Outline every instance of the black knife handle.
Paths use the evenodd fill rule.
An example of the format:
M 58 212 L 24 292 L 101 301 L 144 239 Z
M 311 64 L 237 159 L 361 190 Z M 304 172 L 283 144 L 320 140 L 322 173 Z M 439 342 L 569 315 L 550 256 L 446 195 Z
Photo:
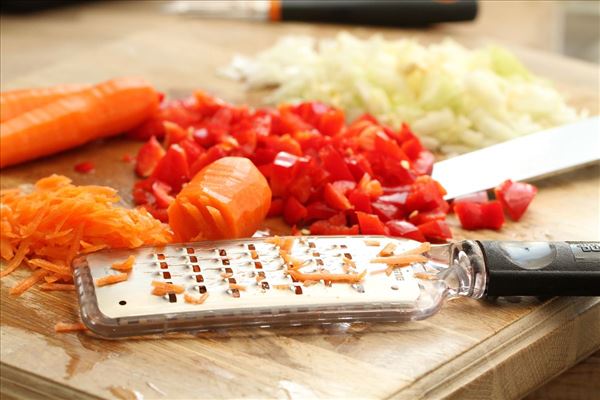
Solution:
M 419 26 L 443 22 L 475 20 L 478 7 L 477 0 L 461 0 L 451 1 L 429 0 L 281 0 L 281 20 L 286 21 L 321 22 L 366 25 L 395 26 Z
M 600 296 L 600 242 L 521 242 L 479 241 L 484 256 L 487 273 L 487 296 Z

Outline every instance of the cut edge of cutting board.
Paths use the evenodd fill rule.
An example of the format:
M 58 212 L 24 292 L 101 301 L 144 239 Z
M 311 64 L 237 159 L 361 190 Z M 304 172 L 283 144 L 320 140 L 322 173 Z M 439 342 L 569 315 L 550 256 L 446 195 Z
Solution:
M 418 398 L 439 399 L 520 398 L 596 351 L 600 348 L 600 297 L 572 298 L 565 297 L 552 299 L 529 314 L 454 359 L 416 380 L 411 384 L 392 394 L 389 399 L 414 399 Z

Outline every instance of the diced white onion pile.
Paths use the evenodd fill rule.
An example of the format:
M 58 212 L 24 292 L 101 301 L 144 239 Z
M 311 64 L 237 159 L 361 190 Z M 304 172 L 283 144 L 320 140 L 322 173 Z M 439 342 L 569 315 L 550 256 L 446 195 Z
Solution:
M 441 150 L 446 153 L 461 153 L 543 129 L 571 122 L 581 117 L 575 109 L 571 108 L 549 82 L 533 75 L 508 51 L 499 47 L 489 47 L 471 51 L 449 39 L 437 44 L 425 46 L 412 39 L 389 41 L 377 36 L 362 40 L 347 33 L 340 33 L 337 37 L 318 41 L 311 37 L 299 36 L 283 37 L 272 47 L 251 58 L 239 55 L 234 57 L 230 65 L 220 71 L 223 76 L 246 82 L 248 89 L 277 87 L 267 99 L 269 103 L 292 102 L 303 100 L 320 100 L 344 109 L 349 120 L 365 112 L 373 114 L 384 123 L 396 127 L 407 121 L 428 147 Z

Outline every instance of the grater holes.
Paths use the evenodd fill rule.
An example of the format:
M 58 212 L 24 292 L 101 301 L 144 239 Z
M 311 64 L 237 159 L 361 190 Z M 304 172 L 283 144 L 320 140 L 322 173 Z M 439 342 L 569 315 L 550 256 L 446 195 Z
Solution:
M 316 246 L 314 242 L 308 242 L 308 247 L 311 248 L 315 248 Z
M 261 281 L 261 285 L 262 289 L 267 290 L 271 287 L 269 286 L 268 282 L 263 281 L 262 283 Z
M 166 279 L 171 279 L 171 275 L 170 272 L 165 271 L 164 273 L 163 271 L 163 278 Z
M 263 267 L 261 262 L 257 261 L 255 263 L 254 261 L 255 268 L 258 269 L 262 269 Z
M 345 244 L 341 244 L 339 247 L 343 249 L 346 249 L 347 247 L 347 245 Z
M 344 253 L 344 257 L 345 257 L 350 260 L 352 260 L 352 255 L 349 253 Z
M 164 254 L 160 253 L 158 254 L 157 255 L 157 259 L 160 260 L 165 260 L 165 258 L 166 258 Z
M 174 293 L 170 293 L 169 292 L 168 297 L 170 303 L 174 303 L 177 302 L 177 298 L 175 294 Z
M 301 286 L 295 286 L 295 294 L 297 295 L 301 295 L 303 292 Z
M 236 279 L 234 278 L 228 278 L 228 282 L 232 284 L 235 284 L 236 283 Z
M 247 245 L 247 248 L 252 251 L 252 250 L 256 250 L 255 245 L 252 243 L 251 243 Z
M 225 268 L 225 273 L 229 274 L 233 274 L 233 272 L 232 268 Z
M 203 294 L 207 292 L 207 290 L 206 286 L 202 285 L 198 286 L 199 293 Z
M 199 262 L 198 261 L 197 257 L 195 256 L 190 256 L 189 258 L 190 262 L 195 263 Z
M 193 254 L 195 253 L 195 249 L 190 247 L 186 248 L 187 255 L 188 254 Z
M 165 262 L 161 262 L 160 264 L 160 268 L 164 270 L 164 269 L 168 269 L 168 264 Z
M 311 254 L 315 257 L 320 257 L 320 253 L 316 251 Z
M 223 257 L 227 256 L 227 253 L 225 249 L 219 249 L 219 256 Z
M 222 259 L 222 264 L 225 265 L 230 265 L 230 260 L 228 259 Z
M 324 264 L 323 260 L 319 258 L 320 259 L 316 259 L 316 264 L 320 266 L 323 266 Z
M 240 296 L 240 291 L 237 289 L 231 289 L 232 296 L 235 298 L 239 298 Z
M 204 282 L 204 279 L 202 275 L 197 275 L 195 276 L 196 282 L 200 283 Z

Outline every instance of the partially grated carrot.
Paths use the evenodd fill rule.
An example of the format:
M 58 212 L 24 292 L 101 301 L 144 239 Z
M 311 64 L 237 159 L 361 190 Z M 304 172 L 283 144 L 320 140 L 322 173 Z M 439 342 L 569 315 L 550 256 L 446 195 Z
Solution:
M 184 299 L 186 303 L 195 304 L 203 304 L 209 296 L 208 292 L 203 293 L 201 296 L 193 296 L 186 292 L 184 295 Z
M 135 262 L 135 256 L 131 255 L 124 261 L 114 263 L 111 265 L 111 269 L 123 272 L 127 272 L 131 271 Z
M 41 290 L 51 291 L 74 291 L 76 287 L 72 284 L 51 283 L 45 282 L 47 283 L 43 283 L 39 286 Z
M 55 326 L 54 328 L 55 332 L 59 333 L 63 333 L 81 331 L 85 331 L 89 329 L 81 322 L 76 323 L 58 322 Z
M 169 294 L 181 294 L 186 290 L 183 286 L 165 282 L 156 281 L 152 281 L 151 285 L 152 285 L 153 289 L 151 294 L 158 296 L 163 296 Z
M 14 189 L 1 191 L 0 196 L 0 246 L 2 257 L 8 262 L 0 274 L 0 278 L 8 275 L 25 262 L 32 267 L 34 273 L 40 270 L 48 271 L 47 277 L 53 277 L 66 283 L 72 281 L 70 266 L 72 260 L 79 254 L 83 254 L 106 248 L 133 248 L 146 244 L 166 244 L 172 240 L 172 235 L 168 227 L 154 218 L 145 209 L 129 209 L 116 205 L 121 200 L 113 188 L 98 186 L 74 186 L 66 176 L 53 175 L 39 180 L 31 190 Z
M 100 287 L 117 283 L 125 281 L 129 278 L 127 273 L 119 273 L 121 274 L 109 275 L 96 279 L 95 284 L 96 282 L 96 286 Z
M 358 274 L 343 274 L 321 273 L 303 273 L 299 271 L 295 270 L 288 270 L 289 274 L 296 280 L 301 281 L 318 281 L 322 280 L 326 282 L 347 283 L 355 283 L 359 282 L 363 279 L 366 274 L 366 270 Z
M 395 250 L 397 246 L 395 243 L 391 242 L 390 241 L 378 254 L 378 256 L 383 257 L 387 257 L 393 255 L 394 251 Z

